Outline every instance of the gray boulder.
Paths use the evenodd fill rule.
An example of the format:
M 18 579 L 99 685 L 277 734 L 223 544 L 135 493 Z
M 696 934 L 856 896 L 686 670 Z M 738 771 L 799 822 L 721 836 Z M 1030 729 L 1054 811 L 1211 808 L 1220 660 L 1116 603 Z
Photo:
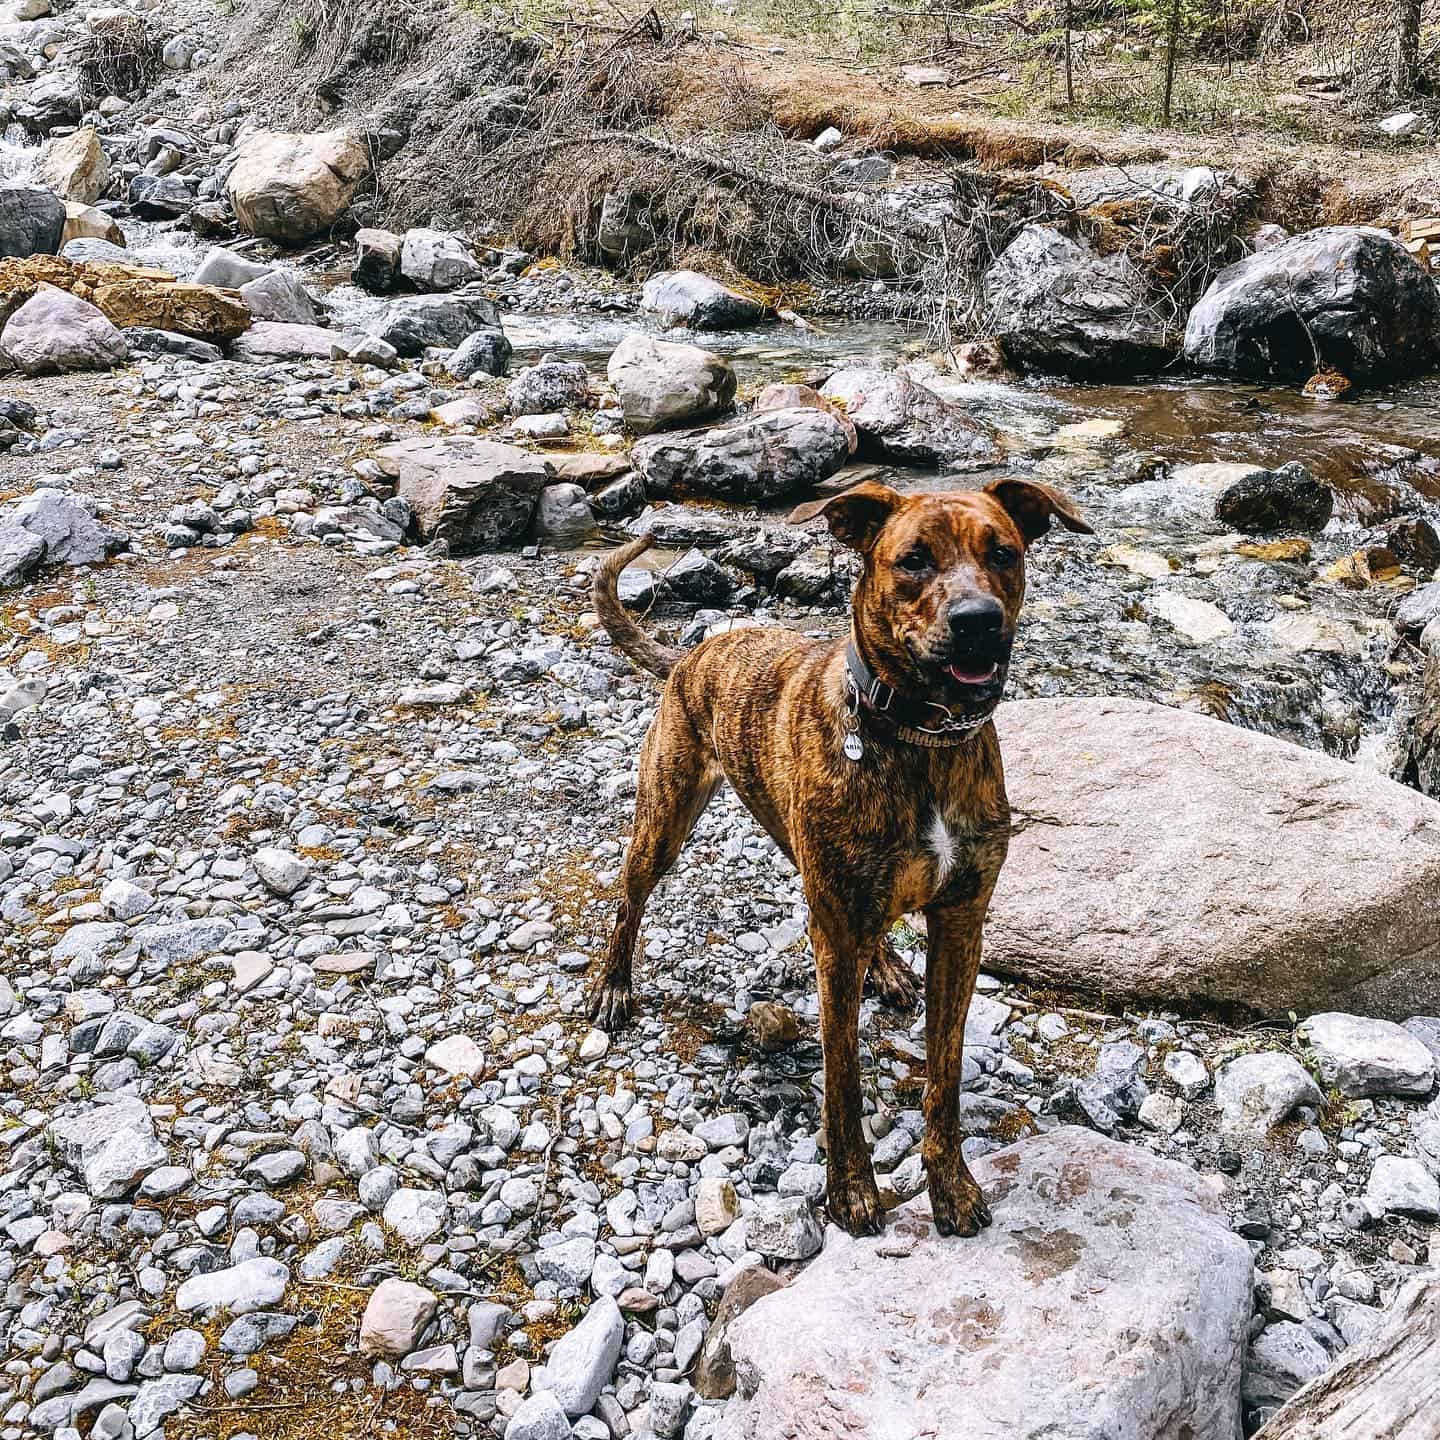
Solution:
M 37 254 L 54 255 L 60 249 L 66 218 L 65 202 L 48 190 L 5 186 L 0 188 L 0 258 L 25 258 Z
M 1433 366 L 1440 341 L 1440 297 L 1430 276 L 1392 234 L 1368 227 L 1337 226 L 1309 231 L 1251 255 L 1222 270 L 1189 315 L 1184 338 L 1185 359 L 1202 369 L 1260 379 L 1304 380 L 1321 367 L 1335 369 L 1357 383 L 1413 375 Z
M 41 538 L 18 526 L 0 526 L 0 588 L 21 584 L 44 562 L 45 546 Z
M 765 318 L 767 312 L 763 305 L 698 272 L 684 270 L 656 274 L 642 288 L 640 307 L 642 311 L 654 315 L 663 328 L 721 329 L 751 325 Z
M 267 273 L 242 285 L 239 292 L 256 321 L 308 326 L 315 326 L 320 318 L 314 302 L 300 279 L 292 270 L 273 269 Z
M 727 1328 L 738 1387 L 712 1434 L 715 1440 L 766 1440 L 783 1435 L 840 1434 L 886 1439 L 927 1434 L 1033 1440 L 1105 1436 L 1107 1440 L 1239 1440 L 1238 1380 L 1252 1300 L 1252 1266 L 1248 1245 L 1232 1232 L 1214 1192 L 1188 1168 L 1083 1130 L 1066 1128 L 998 1150 L 972 1166 L 996 1219 L 975 1238 L 958 1243 L 935 1232 L 927 1196 L 892 1211 L 885 1235 L 855 1240 L 831 1228 L 823 1251 L 789 1287 L 758 1299 Z
M 896 372 L 867 367 L 840 370 L 831 375 L 819 393 L 828 400 L 840 403 L 858 434 L 862 452 L 911 464 L 959 466 L 995 464 L 1002 456 L 994 431 L 958 406 L 927 387 Z
M 1007 703 L 997 716 L 1015 825 L 1008 858 L 997 887 L 986 932 L 986 966 L 1042 984 L 1069 984 L 1124 997 L 1234 1003 L 1266 1013 L 1310 1013 L 1338 1005 L 1402 1019 L 1423 1009 L 1440 987 L 1440 805 L 1360 767 L 1189 712 L 1126 699 L 1063 699 Z
M 1298 1037 L 1307 1045 L 1326 1084 L 1353 1098 L 1387 1095 L 1426 1097 L 1435 1083 L 1436 1061 L 1425 1044 L 1406 1027 L 1390 1021 L 1341 1012 L 1329 1012 L 1310 1016 L 1298 1029 Z
M 216 363 L 224 359 L 223 351 L 217 346 L 169 331 L 139 326 L 130 326 L 122 330 L 132 354 L 149 355 L 164 355 L 191 360 L 201 363 Z
M 166 1163 L 168 1156 L 164 1145 L 157 1139 L 147 1105 L 129 1097 L 111 1104 L 96 1105 L 76 1116 L 56 1119 L 48 1126 L 47 1137 L 64 1163 L 81 1176 L 92 1197 L 103 1200 L 118 1199 L 130 1193 L 147 1172 Z
M 536 531 L 539 536 L 564 542 L 580 541 L 595 528 L 594 515 L 586 494 L 581 486 L 571 483 L 560 483 L 546 486 L 540 493 L 536 516 Z
M 991 266 L 983 281 L 988 330 L 1001 346 L 1007 359 L 1016 367 L 1090 378 L 1098 376 L 1126 377 L 1158 371 L 1173 361 L 1178 347 L 1167 331 L 1144 276 L 1122 255 L 1101 257 L 1088 247 L 1046 226 L 1034 224 L 1025 227 Z
M 638 331 L 626 337 L 611 355 L 606 374 L 618 394 L 627 428 L 640 435 L 698 421 L 721 413 L 733 405 L 737 380 L 730 364 L 717 354 L 695 346 L 662 341 Z
M 401 246 L 400 271 L 404 278 L 419 289 L 429 291 L 451 291 L 480 278 L 484 271 L 467 245 L 458 236 L 435 230 L 416 228 L 406 232 Z
M 452 436 L 401 441 L 378 452 L 377 461 L 397 479 L 397 493 L 411 505 L 417 528 L 425 541 L 444 540 L 456 551 L 487 548 L 523 537 L 530 526 L 541 490 L 554 478 L 545 460 L 519 448 L 470 437 Z
M 1276 1051 L 1239 1056 L 1222 1067 L 1215 1078 L 1215 1102 L 1221 1113 L 1221 1129 L 1229 1135 L 1263 1137 L 1285 1120 L 1301 1105 L 1321 1107 L 1325 1097 L 1307 1071 L 1289 1054 Z
M 0 336 L 0 357 L 29 375 L 112 369 L 128 360 L 129 350 L 123 335 L 99 309 L 71 293 L 44 285 L 9 317 Z
M 818 410 L 805 408 L 769 412 L 712 429 L 659 435 L 638 442 L 631 458 L 650 495 L 668 495 L 675 491 L 690 491 L 739 501 L 764 502 L 806 490 L 840 470 L 849 460 L 849 444 L 844 428 L 832 415 Z
M 494 303 L 484 296 L 462 293 L 447 295 L 405 297 L 392 302 L 369 332 L 393 346 L 401 357 L 417 357 L 428 347 L 454 348 L 470 335 L 481 329 L 493 330 L 501 328 L 500 315 Z
M 81 499 L 60 491 L 43 488 L 0 511 L 0 555 L 30 556 L 29 570 L 41 563 L 76 565 L 98 565 L 125 545 L 126 533 L 102 524 Z M 0 579 L 6 568 L 0 561 Z
M 461 341 L 446 359 L 445 368 L 452 377 L 459 380 L 467 380 L 478 374 L 500 377 L 506 373 L 513 348 L 502 329 L 498 328 L 479 329 Z
M 590 377 L 585 366 L 577 362 L 564 362 L 545 356 L 538 364 L 521 369 L 506 387 L 506 403 L 510 414 L 516 416 L 549 415 L 569 409 L 581 408 L 590 403 Z

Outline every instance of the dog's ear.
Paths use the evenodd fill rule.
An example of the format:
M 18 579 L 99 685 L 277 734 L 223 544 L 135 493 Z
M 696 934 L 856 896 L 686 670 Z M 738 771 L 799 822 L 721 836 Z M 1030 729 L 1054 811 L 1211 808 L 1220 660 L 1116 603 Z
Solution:
M 1012 478 L 1003 478 L 988 483 L 983 489 L 1004 508 L 1020 530 L 1028 545 L 1049 531 L 1052 517 L 1058 520 L 1067 530 L 1087 534 L 1095 533 L 1067 496 L 1050 486 L 1036 481 Z
M 823 514 L 832 534 L 843 544 L 862 553 L 870 549 L 879 533 L 896 508 L 902 503 L 902 496 L 892 488 L 867 480 L 835 496 L 803 503 L 795 508 L 788 517 L 790 524 L 801 524 Z

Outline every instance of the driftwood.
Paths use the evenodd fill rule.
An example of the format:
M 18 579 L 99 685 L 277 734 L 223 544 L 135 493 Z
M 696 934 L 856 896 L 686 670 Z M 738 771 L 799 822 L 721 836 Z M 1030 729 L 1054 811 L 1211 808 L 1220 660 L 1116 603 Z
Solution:
M 1440 1275 L 1432 1273 L 1404 1286 L 1373 1334 L 1345 1351 L 1335 1366 L 1300 1389 L 1262 1428 L 1252 1440 L 1433 1440 L 1440 1431 Z

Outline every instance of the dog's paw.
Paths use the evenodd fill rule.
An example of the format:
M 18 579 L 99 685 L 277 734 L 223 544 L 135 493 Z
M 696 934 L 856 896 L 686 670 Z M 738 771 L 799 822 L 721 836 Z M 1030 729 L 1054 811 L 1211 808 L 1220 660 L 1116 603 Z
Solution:
M 886 941 L 876 952 L 871 962 L 867 978 L 869 984 L 882 1003 L 889 1008 L 900 1010 L 913 1010 L 919 1002 L 919 987 L 916 977 L 904 960 Z
M 991 1223 L 992 1215 L 979 1185 L 966 1169 L 953 1170 L 947 1169 L 931 1169 L 928 1178 L 928 1187 L 936 1229 L 941 1235 L 974 1236 Z
M 854 1236 L 879 1235 L 884 1227 L 884 1211 L 873 1173 L 867 1171 L 864 1175 L 844 1179 L 832 1178 L 827 1188 L 827 1207 L 830 1219 Z
M 635 1007 L 632 990 L 627 986 L 602 980 L 592 986 L 589 993 L 587 1005 L 588 1016 L 597 1028 L 609 1034 L 613 1034 L 625 1028 L 633 1017 Z

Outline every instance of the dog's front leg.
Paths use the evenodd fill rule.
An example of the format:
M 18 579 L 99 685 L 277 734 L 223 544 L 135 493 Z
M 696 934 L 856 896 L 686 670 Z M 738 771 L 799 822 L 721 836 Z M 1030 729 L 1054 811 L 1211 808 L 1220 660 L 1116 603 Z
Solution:
M 878 1234 L 883 1227 L 883 1211 L 861 1122 L 862 1106 L 858 1029 L 863 983 L 873 943 L 867 945 L 838 906 L 811 901 L 811 933 L 817 968 L 825 1089 L 825 1129 L 827 1153 L 827 1202 L 830 1218 L 853 1235 Z
M 982 928 L 992 886 L 984 885 L 979 894 L 961 901 L 938 901 L 925 909 L 928 935 L 926 982 L 926 1053 L 928 1081 L 924 1101 L 926 1128 L 922 1151 L 936 1228 L 941 1234 L 971 1236 L 990 1223 L 991 1215 L 981 1190 L 963 1158 L 959 1105 L 965 1023 L 980 964 Z

